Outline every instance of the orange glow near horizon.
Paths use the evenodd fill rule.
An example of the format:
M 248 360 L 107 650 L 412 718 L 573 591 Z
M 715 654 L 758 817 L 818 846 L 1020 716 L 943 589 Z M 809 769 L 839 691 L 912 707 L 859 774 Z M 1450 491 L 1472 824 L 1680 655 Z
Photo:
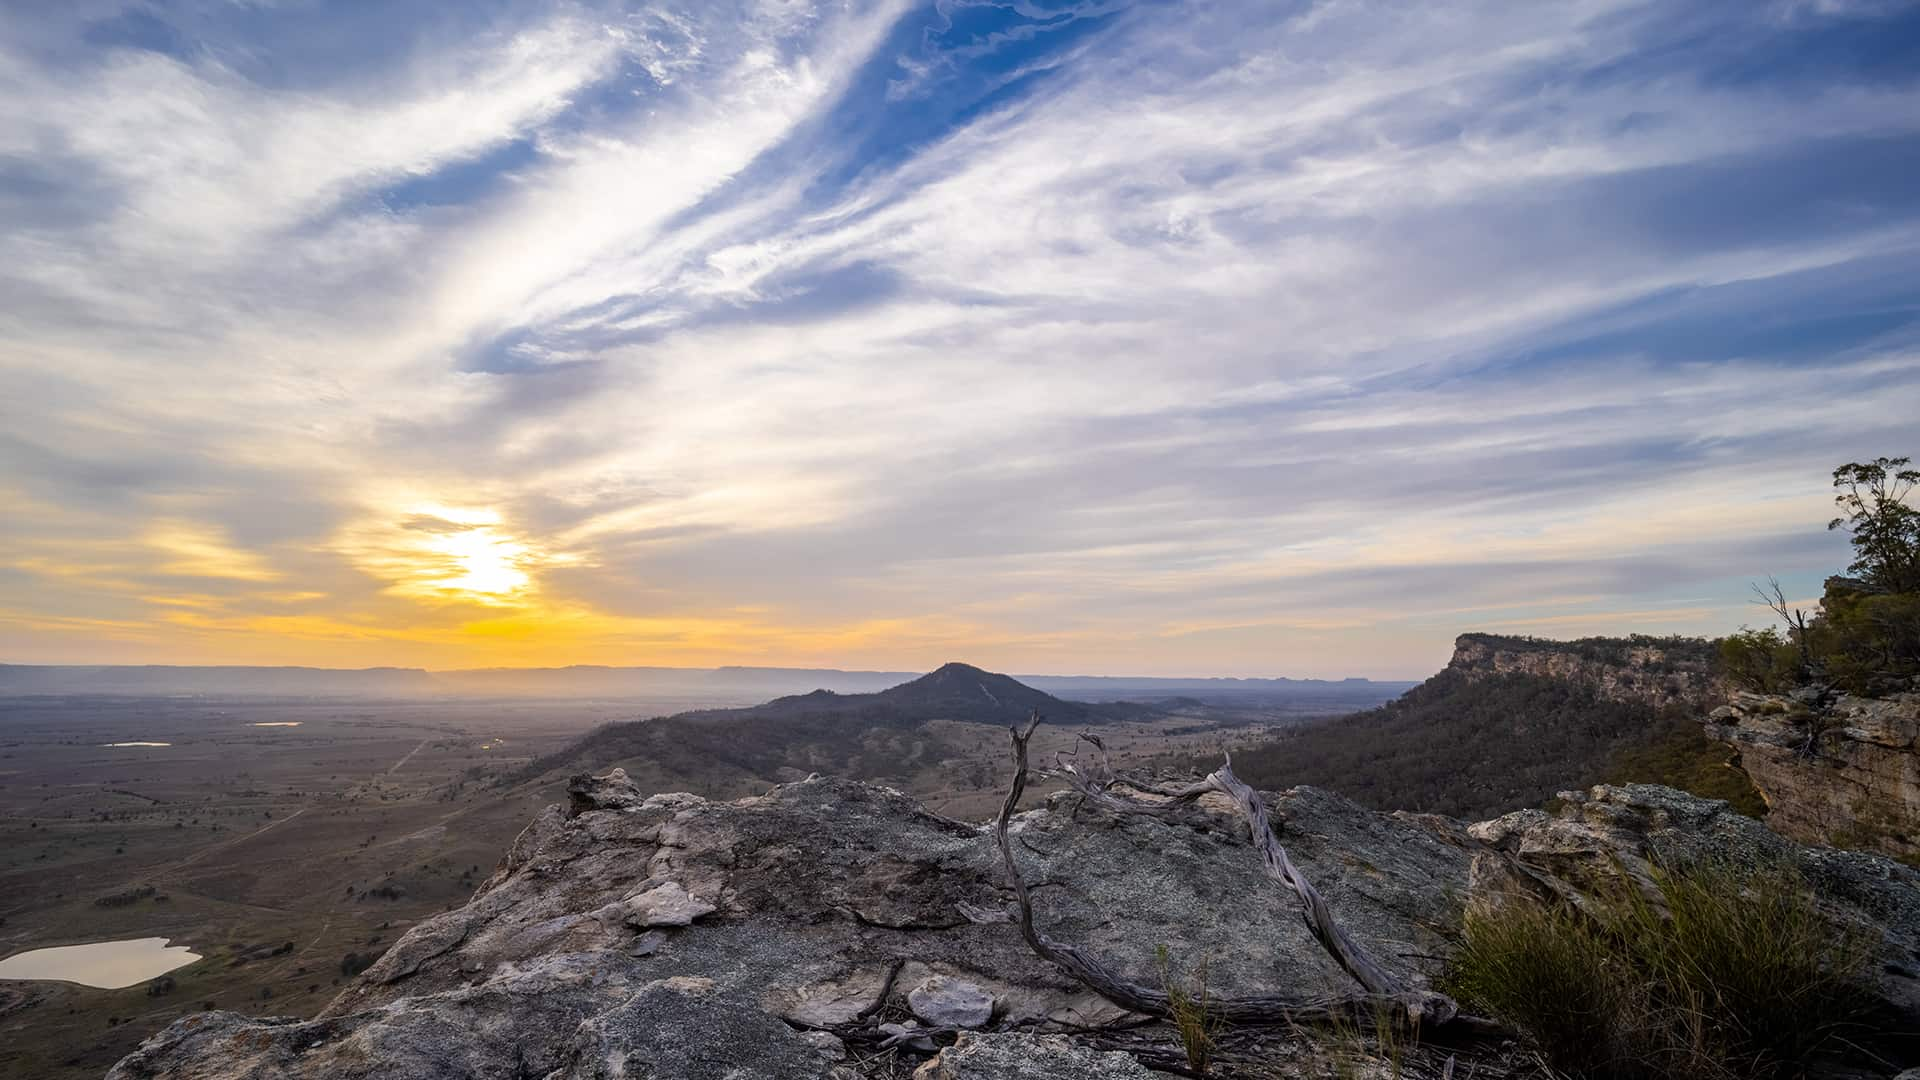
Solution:
M 25 595 L 0 604 L 0 661 L 427 667 L 614 665 L 715 666 L 730 664 L 922 670 L 956 658 L 1003 670 L 1093 673 L 1419 677 L 1441 665 L 1454 633 L 1474 629 L 1556 633 L 1723 632 L 1749 616 L 1743 604 L 1688 598 L 1628 606 L 1606 593 L 1570 591 L 1427 605 L 1350 598 L 1289 612 L 1227 603 L 1195 609 L 1192 590 L 1246 581 L 1277 588 L 1341 572 L 1464 561 L 1470 553 L 1519 565 L 1597 556 L 1627 528 L 1651 544 L 1681 528 L 1695 535 L 1791 524 L 1810 510 L 1791 499 L 1742 506 L 1731 499 L 1671 500 L 1655 515 L 1601 502 L 1571 514 L 1538 516 L 1529 528 L 1491 532 L 1469 513 L 1429 513 L 1412 544 L 1356 528 L 1344 545 L 1312 544 L 1184 569 L 1180 574 L 1114 574 L 1097 551 L 1014 556 L 994 592 L 954 593 L 952 583 L 979 579 L 965 561 L 916 563 L 907 586 L 882 574 L 854 582 L 867 591 L 857 609 L 714 595 L 735 583 L 673 579 L 664 569 L 705 541 L 698 531 L 653 541 L 662 579 L 635 581 L 632 550 L 606 546 L 605 530 L 579 526 L 543 532 L 484 498 L 429 499 L 388 487 L 361 493 L 346 523 L 311 544 L 244 543 L 218 526 L 171 515 L 119 541 L 23 549 L 5 564 L 58 588 L 83 589 L 98 605 L 87 612 L 52 614 Z M 1075 588 L 1134 605 L 1106 613 L 1078 607 Z

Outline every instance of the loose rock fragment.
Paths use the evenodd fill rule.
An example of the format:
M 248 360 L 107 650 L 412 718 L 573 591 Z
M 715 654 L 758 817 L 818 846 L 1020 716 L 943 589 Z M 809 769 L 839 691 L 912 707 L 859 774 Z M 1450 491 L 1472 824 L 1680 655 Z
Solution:
M 689 925 L 696 919 L 717 910 L 715 905 L 691 895 L 677 882 L 667 882 L 626 899 L 628 911 L 625 922 L 638 927 L 680 927 Z
M 991 1017 L 995 999 L 978 985 L 944 975 L 933 975 L 908 992 L 908 1004 L 914 1015 L 931 1026 L 968 1029 L 982 1028 Z

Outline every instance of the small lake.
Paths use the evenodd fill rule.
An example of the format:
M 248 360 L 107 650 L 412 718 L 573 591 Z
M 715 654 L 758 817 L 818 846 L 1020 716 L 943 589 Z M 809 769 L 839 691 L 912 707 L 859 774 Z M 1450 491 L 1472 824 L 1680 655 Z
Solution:
M 184 946 L 169 946 L 167 938 L 146 938 L 37 949 L 0 960 L 0 979 L 30 979 L 67 981 L 98 988 L 119 989 L 135 985 L 198 960 L 200 956 Z
M 100 745 L 107 748 L 126 747 L 168 747 L 172 743 L 156 741 L 126 741 L 103 744 Z

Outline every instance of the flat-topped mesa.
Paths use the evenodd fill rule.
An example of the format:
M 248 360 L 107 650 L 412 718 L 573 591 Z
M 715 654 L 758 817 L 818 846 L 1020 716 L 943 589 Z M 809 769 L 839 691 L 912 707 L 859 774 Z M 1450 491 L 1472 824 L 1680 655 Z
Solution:
M 1804 842 L 1876 851 L 1913 863 L 1920 863 L 1920 690 L 1876 698 L 1840 695 L 1828 702 L 1813 690 L 1791 695 L 1734 694 L 1728 704 L 1714 710 L 1705 727 L 1707 734 L 1736 748 L 1740 765 L 1769 803 L 1768 824 L 1781 833 Z
M 1704 708 L 1725 695 L 1726 687 L 1714 670 L 1712 644 L 1701 638 L 1636 636 L 1625 638 L 1590 638 L 1562 641 L 1479 633 L 1460 634 L 1448 667 L 1470 679 L 1498 675 L 1527 675 L 1590 685 L 1600 698 L 1661 708 L 1676 705 Z
M 1036 955 L 1022 938 L 996 839 L 987 828 L 941 817 L 887 787 L 815 777 L 732 803 L 639 790 L 619 773 L 573 782 L 568 801 L 539 813 L 468 904 L 418 924 L 312 1020 L 206 1012 L 179 1020 L 114 1067 L 110 1079 L 234 1080 L 521 1075 L 555 1080 L 648 1076 L 719 1080 L 858 1077 L 847 1046 L 872 1054 L 884 1037 L 929 1077 L 1136 1078 L 1147 1073 L 1109 1050 L 1124 1023 L 1138 1046 L 1169 1052 L 1172 1041 Z M 1064 792 L 1009 820 L 1012 850 L 1048 935 L 1073 943 L 1126 979 L 1159 986 L 1161 947 L 1181 971 L 1206 961 L 1210 995 L 1286 995 L 1307 1003 L 1349 992 L 1353 984 L 1301 920 L 1298 904 L 1267 878 L 1238 813 L 1209 795 L 1176 819 L 1117 813 Z M 1318 887 L 1342 927 L 1404 985 L 1424 988 L 1442 970 L 1460 928 L 1475 857 L 1524 857 L 1536 820 L 1513 822 L 1491 843 L 1444 817 L 1370 812 L 1334 795 L 1304 786 L 1269 799 L 1294 864 Z M 1831 875 L 1836 903 L 1876 904 L 1890 944 L 1910 967 L 1920 918 L 1920 873 L 1872 855 L 1847 855 Z M 1631 847 L 1634 820 L 1670 830 L 1765 830 L 1709 801 L 1653 788 L 1660 797 L 1598 836 Z M 1084 1032 L 1106 1027 L 1106 1046 L 1089 1046 Z M 1516 1076 L 1493 1063 L 1474 1075 Z M 1019 1073 L 993 1071 L 1018 1059 Z

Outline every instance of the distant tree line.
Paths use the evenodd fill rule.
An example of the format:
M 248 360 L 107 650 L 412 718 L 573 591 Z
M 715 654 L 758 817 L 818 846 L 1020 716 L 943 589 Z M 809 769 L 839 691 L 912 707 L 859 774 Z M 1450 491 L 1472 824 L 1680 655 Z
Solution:
M 1513 653 L 1546 653 L 1569 654 L 1594 664 L 1627 665 L 1636 650 L 1657 650 L 1663 657 L 1645 664 L 1646 669 L 1658 673 L 1676 673 L 1701 669 L 1711 664 L 1715 656 L 1715 643 L 1710 638 L 1635 634 L 1624 637 L 1589 637 L 1570 640 L 1556 640 L 1523 635 L 1504 635 L 1484 633 L 1460 634 L 1461 639 L 1484 643 L 1502 652 Z

